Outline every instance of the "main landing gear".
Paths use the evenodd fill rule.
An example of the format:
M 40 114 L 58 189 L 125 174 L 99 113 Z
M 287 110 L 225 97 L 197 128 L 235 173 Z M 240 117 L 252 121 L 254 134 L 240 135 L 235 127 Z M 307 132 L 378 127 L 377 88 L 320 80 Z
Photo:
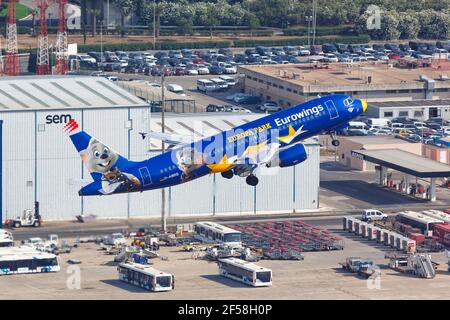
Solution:
M 336 137 L 334 133 L 335 132 L 330 132 L 330 136 L 332 139 L 332 144 L 334 147 L 338 147 L 340 145 L 340 141 L 336 139 Z
M 246 177 L 246 183 L 251 186 L 255 186 L 257 185 L 259 181 L 258 178 L 254 175 L 252 174 Z
M 227 170 L 229 171 L 221 172 L 222 177 L 227 178 L 225 179 L 229 179 L 233 178 L 234 174 L 232 170 Z
M 255 186 L 258 184 L 259 180 L 254 174 L 251 174 L 246 177 L 246 183 L 251 186 Z M 236 174 L 232 171 L 234 170 L 227 170 L 229 171 L 221 172 L 222 177 L 227 179 L 231 179 Z

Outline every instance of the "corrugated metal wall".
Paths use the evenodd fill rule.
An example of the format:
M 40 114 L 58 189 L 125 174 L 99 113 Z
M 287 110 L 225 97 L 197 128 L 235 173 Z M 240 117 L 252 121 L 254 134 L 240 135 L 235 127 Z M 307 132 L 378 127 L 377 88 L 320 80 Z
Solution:
M 115 108 L 113 109 L 87 109 L 81 110 L 12 112 L 0 113 L 0 119 L 4 120 L 3 135 L 3 194 L 5 218 L 12 218 L 26 209 L 33 208 L 35 199 L 39 201 L 44 219 L 49 220 L 71 219 L 78 214 L 96 214 L 102 217 L 128 217 L 159 216 L 161 211 L 161 192 L 157 190 L 131 194 L 80 198 L 77 191 L 91 179 L 81 162 L 69 139 L 62 129 L 63 124 L 47 123 L 47 116 L 69 114 L 79 122 L 83 129 L 127 158 L 138 161 L 149 157 L 149 142 L 141 138 L 138 132 L 147 131 L 149 114 L 146 108 Z M 230 213 L 237 214 L 281 212 L 318 208 L 319 184 L 319 148 L 316 144 L 308 146 L 309 157 L 307 161 L 291 168 L 258 169 L 259 185 L 255 188 L 248 186 L 243 178 L 224 179 L 219 175 L 208 176 L 166 190 L 168 216 L 221 214 Z M 131 123 L 133 130 L 128 130 Z

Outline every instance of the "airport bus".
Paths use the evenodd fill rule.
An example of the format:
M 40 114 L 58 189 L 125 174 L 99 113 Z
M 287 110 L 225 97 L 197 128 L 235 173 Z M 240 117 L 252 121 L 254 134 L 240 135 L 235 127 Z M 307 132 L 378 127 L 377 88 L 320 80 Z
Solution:
M 439 224 L 444 223 L 442 219 L 433 218 L 424 214 L 411 211 L 404 211 L 406 212 L 401 212 L 397 214 L 396 219 L 401 222 L 412 226 L 421 229 L 424 234 L 428 235 L 433 228 L 433 224 Z
M 60 266 L 56 255 L 38 251 L 32 248 L 25 246 L 19 247 L 10 247 L 0 248 L 0 275 L 5 275 L 27 273 L 37 273 L 56 272 L 60 271 Z
M 174 289 L 174 276 L 168 273 L 160 271 L 151 267 L 147 265 L 135 263 L 120 263 L 118 267 L 119 276 L 119 280 L 123 281 L 132 285 L 137 286 L 149 291 L 170 291 Z
M 9 247 L 13 247 L 14 245 L 14 241 L 12 239 L 8 238 L 2 238 L 0 235 L 0 248 Z
M 435 210 L 431 209 L 433 210 L 427 210 L 420 212 L 423 213 L 425 215 L 430 217 L 433 218 L 441 220 L 446 223 L 450 224 L 450 214 L 446 214 L 445 212 L 439 210 Z
M 263 286 L 268 286 L 272 285 L 272 272 L 271 270 L 243 260 L 235 258 L 224 258 L 218 260 L 219 272 L 220 275 L 249 285 L 258 287 Z
M 194 224 L 194 238 L 207 243 L 214 243 L 227 245 L 233 248 L 242 248 L 241 234 L 239 231 L 223 226 L 217 223 L 211 222 L 198 222 Z
M 0 229 L 0 238 L 10 238 L 12 241 L 13 239 L 12 233 L 9 232 L 3 229 Z

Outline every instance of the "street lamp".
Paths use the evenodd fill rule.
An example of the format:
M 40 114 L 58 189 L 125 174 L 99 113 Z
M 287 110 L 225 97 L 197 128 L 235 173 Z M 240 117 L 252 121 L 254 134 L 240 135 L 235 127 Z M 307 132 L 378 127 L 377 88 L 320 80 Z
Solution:
M 312 16 L 306 16 L 305 19 L 306 17 L 307 25 L 307 32 L 308 46 L 309 48 L 310 44 L 311 28 Z
M 165 129 L 165 73 L 167 69 L 167 67 L 163 67 L 161 71 L 162 71 L 161 78 L 161 120 L 162 132 L 164 135 Z M 167 224 L 165 211 L 166 201 L 165 192 L 165 188 L 162 188 L 161 191 L 162 200 L 161 209 L 161 228 L 164 232 L 165 233 L 167 228 Z M 164 140 L 162 140 L 161 147 L 162 155 L 165 151 L 165 144 Z
M 156 50 L 156 0 L 153 0 L 153 50 Z

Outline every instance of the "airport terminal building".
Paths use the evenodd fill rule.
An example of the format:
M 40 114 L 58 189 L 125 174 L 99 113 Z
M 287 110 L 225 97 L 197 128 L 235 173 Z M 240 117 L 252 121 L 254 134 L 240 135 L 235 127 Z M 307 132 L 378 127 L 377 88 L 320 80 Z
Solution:
M 367 100 L 373 108 L 369 108 L 370 116 L 391 118 L 401 116 L 408 116 L 424 120 L 433 117 L 441 116 L 450 120 L 450 110 L 449 106 L 450 94 L 450 69 L 437 66 L 434 66 L 412 69 L 398 68 L 390 64 L 382 64 L 373 62 L 359 64 L 347 63 L 312 64 L 251 65 L 239 66 L 239 72 L 245 75 L 244 80 L 245 93 L 258 96 L 262 99 L 273 101 L 284 107 L 296 104 L 329 94 L 346 94 L 351 95 L 355 98 Z
M 27 209 L 32 209 L 35 201 L 39 201 L 41 214 L 44 220 L 72 219 L 80 213 L 116 218 L 160 216 L 161 212 L 161 192 L 157 190 L 140 193 L 90 197 L 78 197 L 78 190 L 91 180 L 68 136 L 63 131 L 64 124 L 71 119 L 76 119 L 82 128 L 130 160 L 139 161 L 160 153 L 160 142 L 153 139 L 143 140 L 139 132 L 161 131 L 161 114 L 150 112 L 148 104 L 105 78 L 77 76 L 43 76 L 37 77 L 3 77 L 0 81 L 0 118 L 3 122 L 2 154 L 3 218 L 7 220 L 20 214 Z M 309 158 L 295 167 L 267 169 L 258 176 L 260 180 L 258 187 L 249 187 L 243 178 L 224 179 L 219 175 L 211 175 L 169 189 L 166 193 L 166 214 L 173 216 L 270 213 L 299 211 L 317 209 L 319 205 L 319 145 L 314 139 L 307 142 Z M 240 125 L 262 116 L 261 114 L 180 114 L 166 113 L 166 132 L 187 135 L 208 135 Z

